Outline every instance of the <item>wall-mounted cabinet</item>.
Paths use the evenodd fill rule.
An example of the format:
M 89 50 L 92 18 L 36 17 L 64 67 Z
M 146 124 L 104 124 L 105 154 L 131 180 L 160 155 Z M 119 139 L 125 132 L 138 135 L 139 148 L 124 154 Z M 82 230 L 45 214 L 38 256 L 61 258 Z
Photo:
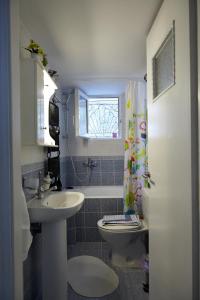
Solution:
M 43 67 L 37 60 L 31 58 L 21 60 L 21 122 L 22 144 L 25 145 L 35 145 L 44 146 L 57 147 L 55 140 L 51 136 L 49 130 L 49 101 L 57 88 L 56 85 L 47 72 Z

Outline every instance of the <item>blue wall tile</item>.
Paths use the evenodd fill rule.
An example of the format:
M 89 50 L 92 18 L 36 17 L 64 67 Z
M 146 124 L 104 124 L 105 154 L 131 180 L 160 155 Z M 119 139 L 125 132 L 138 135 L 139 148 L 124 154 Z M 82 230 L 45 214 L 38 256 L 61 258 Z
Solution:
M 63 178 L 63 187 L 72 186 L 91 186 L 98 185 L 96 186 L 105 185 L 119 185 L 123 184 L 123 175 L 124 171 L 123 170 L 124 160 L 122 156 L 103 156 L 105 157 L 93 156 L 87 157 L 82 156 L 74 157 L 73 158 L 77 176 L 81 178 L 80 182 L 76 177 L 72 164 L 70 157 L 62 158 L 61 163 L 61 178 Z M 83 164 L 88 162 L 88 157 L 96 162 L 96 167 L 91 170 Z M 110 174 L 106 177 L 105 173 L 109 173 Z M 85 181 L 81 180 L 86 176 Z
M 87 164 L 87 161 L 85 160 L 81 160 L 79 161 L 80 160 L 74 162 L 76 172 L 79 173 L 88 173 L 88 167 L 84 164 Z
M 74 244 L 76 241 L 76 228 L 72 228 L 72 229 L 67 230 L 67 243 L 70 244 Z
M 76 230 L 76 241 L 79 242 L 85 242 L 86 240 L 85 232 L 85 228 L 83 227 L 77 227 Z
M 71 228 L 75 227 L 76 225 L 75 216 L 73 216 L 67 219 L 67 223 L 68 229 Z
M 124 170 L 124 160 L 114 160 L 114 171 L 117 172 L 123 172 Z
M 101 218 L 101 214 L 99 213 L 92 212 L 89 212 L 85 213 L 85 226 L 88 227 L 97 227 L 97 221 Z
M 101 199 L 101 208 L 102 212 L 107 213 L 117 213 L 117 199 L 115 198 L 116 199 L 110 198 L 105 198 Z
M 85 212 L 100 212 L 101 208 L 101 199 L 97 198 L 89 198 L 87 199 L 86 197 L 85 202 Z
M 107 173 L 103 172 L 105 173 L 102 172 L 102 185 L 114 185 L 114 173 Z
M 101 235 L 100 234 L 97 228 L 86 228 L 86 241 L 89 242 L 97 242 L 102 241 Z
M 119 214 L 123 214 L 123 201 L 124 203 L 123 198 L 118 198 L 117 201 L 117 213 Z
M 81 212 L 77 213 L 75 216 L 76 226 L 79 227 L 84 227 L 85 225 L 85 213 Z
M 91 186 L 98 186 L 102 185 L 102 182 L 101 173 L 93 172 L 91 172 L 91 176 L 90 174 L 88 185 Z
M 74 186 L 74 176 L 72 172 L 72 174 L 68 174 L 67 172 L 66 181 L 66 186 L 64 187 Z
M 101 171 L 104 172 L 113 172 L 114 170 L 114 161 L 112 160 L 101 160 Z
M 117 185 L 123 185 L 123 180 L 124 178 L 123 173 L 117 172 L 115 172 L 114 175 L 114 184 Z
M 87 173 L 77 173 L 76 177 L 74 174 L 74 186 L 88 186 L 88 183 L 89 177 Z

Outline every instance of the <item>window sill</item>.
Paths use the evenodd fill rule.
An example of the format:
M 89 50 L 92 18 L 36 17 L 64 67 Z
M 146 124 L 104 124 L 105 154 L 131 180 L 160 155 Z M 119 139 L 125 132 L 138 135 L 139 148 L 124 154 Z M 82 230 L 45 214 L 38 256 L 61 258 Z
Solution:
M 113 141 L 118 140 L 116 141 L 122 140 L 122 137 L 114 138 L 99 137 L 94 137 L 88 136 L 84 135 L 86 136 L 78 136 L 81 138 L 91 140 L 99 140 L 103 141 L 101 140 L 108 141 Z

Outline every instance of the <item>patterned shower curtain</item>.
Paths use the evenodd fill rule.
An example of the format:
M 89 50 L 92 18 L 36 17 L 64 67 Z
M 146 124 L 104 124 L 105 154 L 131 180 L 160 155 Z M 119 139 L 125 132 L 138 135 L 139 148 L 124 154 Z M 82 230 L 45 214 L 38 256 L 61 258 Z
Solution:
M 146 149 L 147 145 L 146 130 L 147 115 L 146 100 L 146 82 L 136 82 L 130 81 L 127 88 L 126 92 L 125 125 L 125 141 L 124 145 L 125 155 L 124 182 L 124 214 L 130 214 L 137 213 L 142 216 L 142 190 L 145 184 L 145 180 L 143 176 L 147 171 L 147 162 Z

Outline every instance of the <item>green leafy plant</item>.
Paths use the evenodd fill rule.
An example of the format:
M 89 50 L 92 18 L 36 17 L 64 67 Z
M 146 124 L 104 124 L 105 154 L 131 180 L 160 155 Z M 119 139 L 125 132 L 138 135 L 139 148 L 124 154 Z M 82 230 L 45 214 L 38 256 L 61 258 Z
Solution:
M 47 58 L 47 54 L 44 52 L 43 48 L 39 47 L 41 46 L 33 40 L 31 38 L 30 43 L 25 49 L 31 53 L 33 53 L 41 56 L 41 60 L 44 67 L 47 66 L 48 62 Z

